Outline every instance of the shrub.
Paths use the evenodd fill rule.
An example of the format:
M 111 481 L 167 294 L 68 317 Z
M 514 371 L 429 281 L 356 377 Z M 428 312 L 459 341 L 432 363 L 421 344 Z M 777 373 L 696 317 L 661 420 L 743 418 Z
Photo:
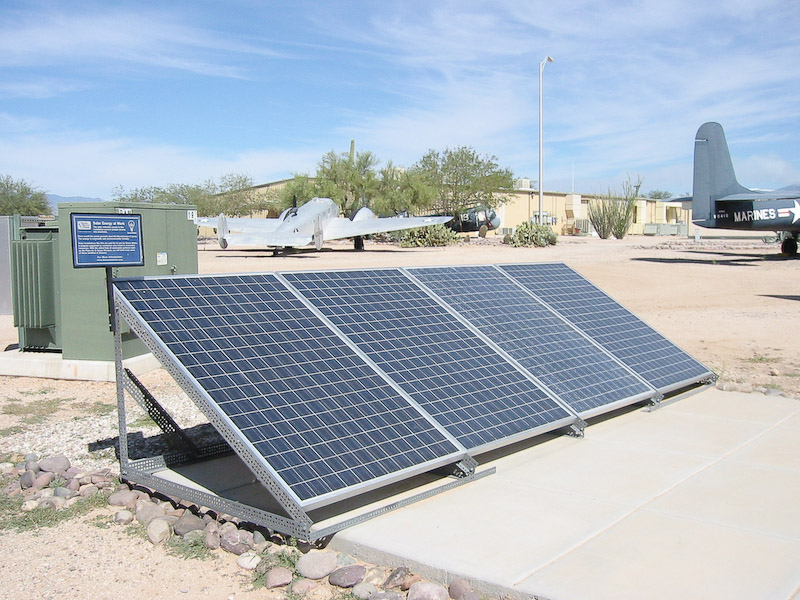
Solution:
M 529 246 L 544 247 L 550 245 L 555 245 L 557 241 L 557 236 L 548 225 L 537 225 L 529 222 L 525 222 L 517 227 L 511 239 L 511 244 L 516 247 Z
M 429 226 L 407 230 L 400 236 L 400 243 L 401 247 L 422 247 L 445 246 L 459 242 L 460 238 L 454 231 L 442 224 L 437 224 Z

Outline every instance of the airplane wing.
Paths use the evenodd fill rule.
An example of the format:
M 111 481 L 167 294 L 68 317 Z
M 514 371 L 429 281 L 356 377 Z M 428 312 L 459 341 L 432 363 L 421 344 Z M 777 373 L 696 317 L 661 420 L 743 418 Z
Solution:
M 224 247 L 235 246 L 277 246 L 304 245 L 310 243 L 310 237 L 305 241 L 296 241 L 286 244 L 273 242 L 270 235 L 279 225 L 281 220 L 277 218 L 230 218 L 220 215 L 220 217 L 208 218 L 198 218 L 197 224 L 201 227 L 208 227 L 213 228 L 219 240 L 223 238 L 228 242 Z M 280 236 L 284 237 L 295 237 L 293 236 Z M 304 238 L 307 236 L 299 236 Z
M 352 220 L 347 218 L 337 218 L 325 223 L 324 238 L 330 240 L 368 235 L 378 233 L 395 231 L 446 223 L 453 218 L 445 215 L 444 217 L 377 217 Z
M 717 199 L 717 202 L 738 201 L 744 200 L 749 201 L 780 200 L 784 199 L 791 200 L 800 199 L 800 192 L 794 191 L 785 191 L 777 190 L 772 192 L 757 192 L 728 195 Z

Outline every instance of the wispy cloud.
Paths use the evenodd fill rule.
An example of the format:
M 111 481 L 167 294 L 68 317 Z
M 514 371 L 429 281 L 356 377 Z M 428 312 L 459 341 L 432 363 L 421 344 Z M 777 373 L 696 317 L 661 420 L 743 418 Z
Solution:
M 178 18 L 168 12 L 156 11 L 145 7 L 140 10 L 117 10 L 85 13 L 68 11 L 43 14 L 39 12 L 11 14 L 0 26 L 0 66 L 18 67 L 85 63 L 98 65 L 112 60 L 112 65 L 126 64 L 180 70 L 207 76 L 242 78 L 247 77 L 248 69 L 226 60 L 232 54 L 239 54 L 275 57 L 278 53 L 263 46 L 241 42 L 222 33 L 186 25 Z

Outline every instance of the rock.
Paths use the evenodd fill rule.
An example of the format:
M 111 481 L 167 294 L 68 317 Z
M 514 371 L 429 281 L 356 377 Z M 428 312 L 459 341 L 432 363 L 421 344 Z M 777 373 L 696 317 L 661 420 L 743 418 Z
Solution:
M 80 483 L 78 479 L 73 478 L 69 479 L 69 480 L 65 486 L 66 488 L 76 492 L 78 492 L 80 488 Z
M 422 581 L 422 578 L 419 574 L 412 573 L 404 579 L 400 587 L 402 591 L 408 591 L 412 585 L 418 582 Z
M 472 587 L 466 580 L 462 579 L 454 579 L 450 584 L 448 589 L 450 598 L 454 600 L 461 600 L 461 597 L 465 594 L 473 591 Z
M 27 500 L 22 503 L 21 508 L 22 512 L 30 512 L 38 508 L 39 504 L 39 500 Z
M 252 536 L 249 532 L 237 529 L 233 531 L 228 530 L 224 534 L 222 528 L 220 530 L 220 547 L 233 554 L 240 555 L 252 548 Z
M 449 600 L 448 590 L 443 586 L 435 583 L 419 581 L 421 582 L 414 583 L 409 589 L 407 596 L 407 600 Z
M 252 552 L 246 552 L 238 556 L 237 560 L 237 564 L 240 568 L 251 571 L 256 569 L 256 568 L 261 561 L 262 560 L 260 556 Z
M 168 522 L 162 517 L 153 519 L 147 524 L 147 528 L 146 530 L 148 538 L 153 545 L 159 545 L 169 538 L 171 534 L 171 528 Z
M 19 481 L 22 489 L 24 490 L 32 487 L 36 479 L 36 475 L 33 471 L 27 470 L 20 476 Z
M 303 577 L 310 579 L 321 579 L 333 572 L 336 567 L 337 556 L 335 552 L 328 550 L 310 550 L 308 553 L 301 556 L 297 563 L 297 572 Z
M 32 453 L 28 453 L 30 454 L 25 455 L 23 459 L 22 458 L 23 462 L 33 461 L 34 462 L 38 462 L 40 458 L 38 454 Z
M 39 473 L 31 487 L 41 490 L 49 486 L 55 479 L 56 475 L 52 472 L 43 471 Z
M 86 498 L 90 498 L 95 496 L 99 493 L 99 489 L 95 486 L 90 484 L 79 487 L 79 496 Z
M 26 461 L 24 466 L 26 471 L 31 471 L 34 473 L 38 475 L 41 469 L 37 461 L 29 460 L 30 461 Z
M 238 528 L 235 523 L 229 521 L 218 525 L 218 530 L 221 536 L 231 532 L 237 532 Z
M 176 534 L 183 537 L 188 533 L 192 531 L 203 531 L 205 528 L 205 524 L 201 518 L 188 511 L 185 511 L 176 522 L 173 529 Z
M 351 593 L 355 596 L 361 600 L 368 600 L 372 595 L 377 593 L 378 591 L 377 587 L 371 583 L 362 581 L 362 582 L 356 585 L 351 589 Z
M 376 587 L 380 585 L 386 580 L 387 576 L 385 570 L 379 567 L 373 567 L 368 570 L 362 582 L 374 584 Z
M 281 566 L 277 566 L 270 569 L 265 573 L 264 584 L 267 589 L 273 589 L 279 587 L 287 586 L 292 580 L 293 575 L 290 569 Z
M 294 594 L 301 596 L 305 596 L 313 590 L 319 585 L 317 581 L 302 578 L 294 581 L 290 586 L 290 591 Z
M 165 516 L 165 505 L 147 501 L 140 502 L 142 503 L 137 503 L 136 518 L 139 522 L 146 526 L 148 526 L 153 519 Z
M 59 487 L 54 488 L 54 496 L 63 498 L 68 499 L 78 496 L 77 492 L 69 489 L 65 487 Z
M 134 519 L 133 513 L 129 510 L 121 510 L 114 514 L 114 522 L 118 524 L 125 525 L 130 524 Z
M 362 581 L 366 573 L 366 569 L 364 566 L 355 564 L 336 569 L 336 570 L 329 574 L 329 583 L 332 585 L 343 588 L 351 588 Z
M 343 553 L 339 553 L 337 557 L 337 566 L 341 567 L 348 566 L 355 564 L 356 560 L 351 556 L 347 554 Z
M 138 496 L 136 493 L 126 488 L 121 490 L 116 491 L 109 496 L 108 501 L 109 505 L 114 506 L 132 507 L 136 503 Z
M 204 540 L 207 547 L 211 549 L 217 549 L 220 547 L 219 524 L 215 521 L 212 520 L 207 522 L 204 531 Z
M 405 580 L 411 573 L 407 567 L 399 567 L 392 572 L 383 583 L 382 587 L 386 589 L 396 588 L 400 588 Z
M 209 531 L 207 528 L 204 532 L 204 542 L 206 546 L 210 549 L 215 550 L 219 548 L 221 543 L 220 536 L 218 530 L 216 529 Z
M 780 376 L 780 370 L 775 367 L 771 367 L 769 370 L 769 375 L 775 377 Z
M 267 538 L 262 531 L 257 529 L 252 532 L 253 536 L 253 541 L 254 545 L 262 544 L 268 541 Z
M 39 461 L 39 466 L 42 471 L 58 474 L 62 474 L 69 469 L 71 465 L 69 459 L 62 455 L 52 457 L 44 458 Z

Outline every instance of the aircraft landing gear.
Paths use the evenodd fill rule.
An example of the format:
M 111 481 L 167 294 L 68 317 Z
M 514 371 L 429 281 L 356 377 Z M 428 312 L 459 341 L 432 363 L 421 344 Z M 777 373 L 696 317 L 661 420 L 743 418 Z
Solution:
M 363 236 L 358 236 L 354 237 L 354 249 L 358 251 L 363 251 L 364 249 L 364 240 Z
M 788 255 L 793 256 L 797 255 L 798 249 L 798 237 L 787 237 L 782 240 L 781 246 L 781 253 Z

